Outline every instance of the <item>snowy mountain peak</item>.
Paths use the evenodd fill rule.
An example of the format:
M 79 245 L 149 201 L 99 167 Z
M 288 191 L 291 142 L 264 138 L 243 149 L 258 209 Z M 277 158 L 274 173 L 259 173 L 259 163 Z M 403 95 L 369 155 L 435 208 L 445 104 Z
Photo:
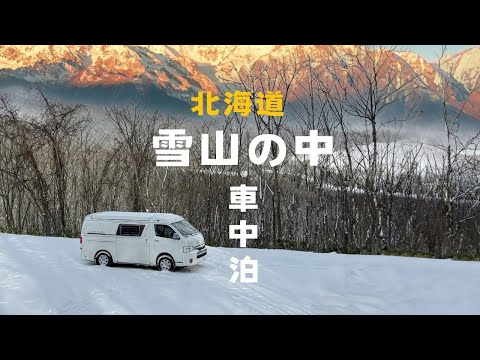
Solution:
M 216 84 L 204 74 L 200 70 L 194 61 L 177 52 L 174 48 L 166 46 L 133 46 L 111 45 L 67 46 L 0 46 L 0 73 L 7 76 L 32 82 L 55 82 L 80 87 L 99 86 L 110 86 L 120 84 L 140 84 L 147 85 L 152 84 L 165 90 L 168 95 L 187 98 L 201 89 L 219 93 Z
M 131 85 L 139 89 L 155 88 L 170 97 L 187 101 L 200 90 L 213 92 L 218 94 L 224 89 L 224 85 L 236 77 L 236 71 L 257 64 L 264 64 L 268 68 L 277 67 L 293 61 L 299 63 L 309 59 L 316 70 L 328 77 L 332 74 L 325 72 L 326 61 L 332 56 L 348 59 L 369 50 L 375 59 L 382 59 L 398 78 L 394 82 L 401 85 L 402 77 L 417 74 L 427 90 L 434 94 L 439 94 L 442 75 L 436 66 L 414 52 L 389 50 L 378 51 L 375 47 L 368 49 L 362 46 L 334 45 L 130 45 L 55 45 L 21 46 L 0 46 L 0 88 L 5 80 L 32 83 L 41 83 L 87 89 L 91 87 L 109 87 L 121 85 Z M 455 67 L 454 77 L 458 82 L 459 88 L 471 90 L 480 85 L 480 48 L 473 48 L 450 57 L 447 61 Z M 471 99 L 475 104 L 480 96 L 475 95 Z M 480 103 L 476 106 L 469 106 L 468 109 L 480 109 Z M 306 76 L 305 72 L 300 72 L 299 77 Z M 473 116 L 480 118 L 480 111 Z
M 452 67 L 454 70 L 453 74 L 456 79 L 465 86 L 468 90 L 472 90 L 475 88 L 480 91 L 480 48 L 476 48 L 471 48 L 449 58 L 447 61 Z

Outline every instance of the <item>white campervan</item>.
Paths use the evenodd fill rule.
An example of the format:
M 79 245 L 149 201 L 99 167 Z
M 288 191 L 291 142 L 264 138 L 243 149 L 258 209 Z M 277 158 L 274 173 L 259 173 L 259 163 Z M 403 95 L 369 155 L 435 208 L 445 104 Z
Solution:
M 159 270 L 173 270 L 177 267 L 189 266 L 197 264 L 205 260 L 207 252 L 202 234 L 193 226 L 181 216 L 168 213 L 111 212 L 101 212 L 92 214 L 86 216 L 83 223 L 80 240 L 81 258 L 85 260 L 94 261 L 100 265 L 110 265 L 114 263 L 137 264 L 151 266 L 157 266 Z

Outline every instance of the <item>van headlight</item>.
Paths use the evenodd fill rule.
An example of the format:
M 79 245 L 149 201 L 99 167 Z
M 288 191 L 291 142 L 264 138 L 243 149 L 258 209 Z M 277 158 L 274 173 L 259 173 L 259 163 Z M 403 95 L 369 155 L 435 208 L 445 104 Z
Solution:
M 186 253 L 190 252 L 195 250 L 195 247 L 191 246 L 184 246 L 183 248 L 183 252 Z

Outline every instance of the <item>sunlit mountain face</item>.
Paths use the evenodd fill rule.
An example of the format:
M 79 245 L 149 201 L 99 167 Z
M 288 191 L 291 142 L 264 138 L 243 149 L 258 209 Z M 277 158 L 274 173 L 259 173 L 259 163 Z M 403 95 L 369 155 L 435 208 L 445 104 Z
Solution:
M 222 94 L 228 88 L 240 87 L 239 81 L 248 79 L 248 74 L 265 72 L 270 80 L 277 74 L 288 76 L 298 69 L 289 91 L 288 102 L 303 97 L 308 90 L 305 84 L 312 71 L 327 84 L 335 79 L 348 80 L 338 60 L 343 58 L 346 63 L 353 58 L 360 47 L 356 46 L 296 45 L 247 46 L 241 45 L 155 45 L 137 46 L 84 45 L 52 46 L 45 45 L 20 46 L 0 46 L 0 90 L 13 96 L 38 84 L 51 94 L 70 100 L 100 105 L 138 101 L 162 109 L 178 111 L 189 110 L 191 105 L 191 97 L 201 91 L 210 91 L 215 94 Z M 448 100 L 450 107 L 463 109 L 464 113 L 473 119 L 480 120 L 480 48 L 471 48 L 437 62 L 430 62 L 416 53 L 394 49 L 380 51 L 372 46 L 372 57 L 381 60 L 383 65 L 378 73 L 380 82 L 390 76 L 389 80 L 399 88 L 415 76 L 416 82 L 415 105 L 418 112 L 426 113 L 435 107 L 445 89 L 443 85 L 447 69 L 451 70 L 447 92 L 452 94 Z M 267 85 L 281 89 L 282 85 L 276 80 Z M 403 101 L 396 109 L 410 106 L 410 101 Z M 332 65 L 333 57 L 336 62 Z

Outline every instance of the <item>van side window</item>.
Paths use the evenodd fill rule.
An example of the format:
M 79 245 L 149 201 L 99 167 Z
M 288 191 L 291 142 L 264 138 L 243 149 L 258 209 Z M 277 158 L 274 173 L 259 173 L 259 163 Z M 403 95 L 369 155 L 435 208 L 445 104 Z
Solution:
M 116 236 L 117 235 L 124 236 L 141 236 L 143 232 L 145 225 L 134 225 L 120 224 L 118 227 Z
M 160 237 L 169 238 L 173 238 L 174 233 L 175 233 L 173 229 L 170 227 L 166 225 L 161 225 L 157 224 L 156 226 L 155 224 L 155 232 L 156 236 Z

